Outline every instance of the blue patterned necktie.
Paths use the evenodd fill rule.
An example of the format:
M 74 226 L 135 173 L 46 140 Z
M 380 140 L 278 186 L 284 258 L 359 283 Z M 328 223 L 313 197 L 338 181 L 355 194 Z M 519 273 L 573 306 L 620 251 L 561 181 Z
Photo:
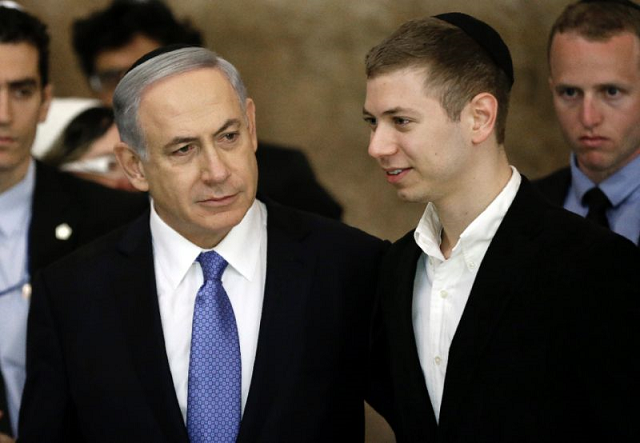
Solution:
M 196 298 L 193 319 L 188 381 L 187 420 L 187 429 L 191 443 L 220 442 L 236 442 L 241 418 L 241 359 L 237 326 L 231 303 L 221 281 L 222 274 L 228 263 L 214 251 L 200 253 L 197 260 L 201 265 L 205 281 L 199 290 Z

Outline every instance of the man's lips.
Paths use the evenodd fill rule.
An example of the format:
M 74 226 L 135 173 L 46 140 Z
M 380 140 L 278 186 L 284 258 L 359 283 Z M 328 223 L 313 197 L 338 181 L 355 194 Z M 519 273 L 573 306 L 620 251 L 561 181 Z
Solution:
M 13 143 L 17 140 L 13 137 L 9 136 L 0 136 L 0 143 L 3 144 L 8 144 Z
M 583 136 L 579 138 L 580 143 L 584 146 L 587 147 L 591 147 L 596 148 L 601 146 L 605 143 L 608 142 L 608 138 L 601 136 L 591 135 L 589 136 Z
M 201 199 L 199 203 L 209 206 L 216 207 L 221 206 L 225 206 L 234 202 L 238 194 L 229 195 L 218 197 L 214 196 Z
M 383 168 L 388 182 L 391 183 L 396 183 L 400 181 L 412 168 Z

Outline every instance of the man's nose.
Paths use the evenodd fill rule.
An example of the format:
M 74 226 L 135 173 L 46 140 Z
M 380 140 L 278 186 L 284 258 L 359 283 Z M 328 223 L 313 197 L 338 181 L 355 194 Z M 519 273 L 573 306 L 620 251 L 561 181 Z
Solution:
M 226 157 L 225 153 L 221 153 L 216 147 L 207 147 L 203 149 L 202 156 L 202 177 L 205 182 L 216 183 L 222 183 L 230 176 L 230 170 L 227 164 L 228 159 Z
M 371 132 L 370 136 L 370 140 L 368 148 L 368 154 L 375 159 L 380 159 L 394 154 L 397 150 L 397 145 L 389 130 L 380 126 Z
M 580 112 L 580 117 L 582 125 L 586 128 L 592 128 L 598 126 L 602 121 L 602 114 L 599 108 L 599 103 L 592 97 L 585 97 L 582 103 L 582 106 Z

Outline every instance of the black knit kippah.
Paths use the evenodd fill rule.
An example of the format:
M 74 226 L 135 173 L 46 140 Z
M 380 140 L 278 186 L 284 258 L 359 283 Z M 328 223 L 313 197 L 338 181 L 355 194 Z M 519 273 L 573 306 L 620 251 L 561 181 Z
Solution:
M 615 3 L 627 6 L 633 8 L 637 10 L 640 10 L 640 5 L 637 4 L 629 0 L 581 0 L 580 3 Z
M 497 31 L 487 24 L 469 15 L 457 12 L 440 14 L 433 17 L 453 25 L 461 29 L 472 39 L 484 49 L 494 62 L 508 77 L 512 86 L 514 82 L 514 75 L 512 59 L 508 48 Z
M 163 54 L 175 51 L 181 49 L 192 47 L 197 47 L 199 46 L 188 44 L 170 44 L 172 45 L 163 46 L 155 49 L 147 53 L 141 57 L 129 68 L 125 74 L 127 74 L 140 65 L 151 59 Z

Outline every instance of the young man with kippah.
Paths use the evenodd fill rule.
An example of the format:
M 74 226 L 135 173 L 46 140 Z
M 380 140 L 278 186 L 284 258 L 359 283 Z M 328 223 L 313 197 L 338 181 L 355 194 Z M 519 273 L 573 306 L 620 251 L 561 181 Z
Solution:
M 640 243 L 640 5 L 627 0 L 592 0 L 573 3 L 567 7 L 556 21 L 550 33 L 548 55 L 550 73 L 549 80 L 555 109 L 565 140 L 572 150 L 570 165 L 536 182 L 536 186 L 549 200 L 628 238 L 636 244 Z
M 640 441 L 638 398 L 640 299 L 640 255 L 632 243 L 544 201 L 524 176 L 509 164 L 504 146 L 505 126 L 510 91 L 514 78 L 510 53 L 498 33 L 486 24 L 467 15 L 455 13 L 407 22 L 366 56 L 367 87 L 364 118 L 371 127 L 369 150 L 402 200 L 427 204 L 417 228 L 394 244 L 384 260 L 379 284 L 376 316 L 372 327 L 370 403 L 386 417 L 400 442 L 499 442 Z

